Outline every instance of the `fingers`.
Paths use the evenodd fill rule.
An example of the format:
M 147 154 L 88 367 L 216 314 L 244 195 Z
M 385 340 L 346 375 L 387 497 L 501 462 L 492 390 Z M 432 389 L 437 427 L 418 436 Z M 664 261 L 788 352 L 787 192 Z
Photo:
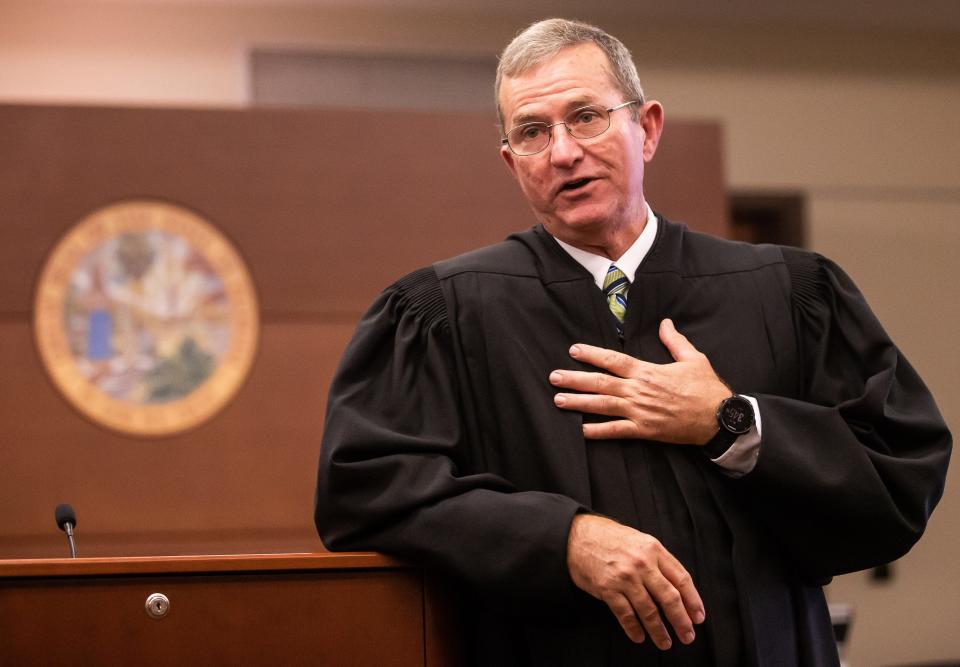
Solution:
M 630 601 L 635 614 L 655 645 L 662 650 L 670 649 L 672 641 L 661 616 L 660 609 L 645 589 L 642 587 L 632 593 Z
M 663 575 L 661 563 L 661 570 L 650 575 L 645 583 L 647 589 L 659 605 L 660 609 L 682 643 L 689 644 L 695 639 L 694 622 L 693 618 L 689 612 L 687 605 L 692 603 L 686 600 L 683 593 Z M 640 614 L 641 620 L 653 638 L 659 637 L 648 624 L 647 616 Z M 669 645 L 669 635 L 666 639 Z M 656 618 L 659 622 L 659 613 Z M 660 643 L 656 642 L 659 648 Z
M 644 641 L 645 637 L 645 632 L 634 608 L 626 597 L 619 593 L 609 594 L 604 600 L 614 615 L 629 638 L 636 643 L 640 643 Z
M 562 370 L 554 370 L 549 377 L 549 381 L 555 386 L 596 394 L 624 395 L 628 389 L 626 383 L 620 378 L 602 373 Z
M 671 354 L 675 361 L 680 361 L 688 359 L 695 355 L 700 353 L 687 338 L 676 329 L 674 324 L 671 319 L 664 319 L 661 323 L 659 330 L 659 334 L 661 341 Z
M 628 400 L 617 396 L 585 394 L 567 394 L 559 393 L 554 396 L 554 404 L 561 409 L 589 414 L 618 417 L 622 419 L 605 422 L 582 424 L 584 438 L 598 440 L 602 439 L 651 438 L 656 434 L 657 425 L 662 421 L 662 417 L 653 411 L 640 411 Z
M 703 622 L 702 602 L 692 587 L 692 581 L 685 571 L 680 567 L 686 577 L 680 581 L 687 591 L 686 596 L 666 577 L 655 569 L 647 573 L 638 584 L 623 591 L 611 591 L 602 598 L 617 619 L 624 631 L 631 640 L 638 643 L 643 641 L 646 634 L 660 650 L 668 650 L 672 645 L 672 641 L 664 621 L 665 617 L 682 644 L 689 644 L 696 638 L 694 623 Z M 691 589 L 694 596 L 688 595 Z
M 665 577 L 680 594 L 687 614 L 694 624 L 702 623 L 705 618 L 704 605 L 690 575 L 670 552 L 666 551 L 661 559 L 661 571 Z
M 557 394 L 554 398 L 555 405 L 564 409 L 609 416 L 624 416 L 627 405 L 625 400 L 616 396 L 604 395 L 570 394 Z
M 613 421 L 583 424 L 582 428 L 583 436 L 589 440 L 628 439 L 645 438 L 650 437 L 651 434 L 643 431 L 639 428 L 637 423 L 626 419 L 622 419 Z
M 630 377 L 636 374 L 640 366 L 645 363 L 631 356 L 612 350 L 581 343 L 577 343 L 570 348 L 569 352 L 570 356 L 577 360 L 608 371 L 620 377 Z
M 599 373 L 559 370 L 551 373 L 549 379 L 552 385 L 590 393 L 559 393 L 554 396 L 555 405 L 561 409 L 605 416 L 621 417 L 625 419 L 595 424 L 584 424 L 583 429 L 584 436 L 589 439 L 639 438 L 653 436 L 656 414 L 650 414 L 648 420 L 645 411 L 638 411 L 637 406 L 625 396 L 637 394 L 637 388 L 630 385 L 630 381 Z

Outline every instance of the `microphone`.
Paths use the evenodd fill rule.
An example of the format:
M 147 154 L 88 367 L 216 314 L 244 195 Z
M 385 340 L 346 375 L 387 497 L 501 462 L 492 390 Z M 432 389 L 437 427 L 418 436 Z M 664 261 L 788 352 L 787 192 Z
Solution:
M 67 504 L 60 504 L 55 509 L 55 516 L 58 527 L 66 533 L 72 558 L 77 558 L 76 547 L 74 539 L 74 528 L 77 524 L 76 515 L 71 505 Z

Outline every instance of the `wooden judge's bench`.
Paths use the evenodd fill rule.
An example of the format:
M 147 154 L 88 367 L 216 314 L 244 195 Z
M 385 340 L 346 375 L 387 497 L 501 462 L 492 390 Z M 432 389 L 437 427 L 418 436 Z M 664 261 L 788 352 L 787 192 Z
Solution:
M 384 556 L 370 553 L 307 553 L 299 554 L 0 560 L 0 665 L 376 665 L 436 667 L 461 664 L 456 653 L 456 634 L 445 593 L 416 569 Z

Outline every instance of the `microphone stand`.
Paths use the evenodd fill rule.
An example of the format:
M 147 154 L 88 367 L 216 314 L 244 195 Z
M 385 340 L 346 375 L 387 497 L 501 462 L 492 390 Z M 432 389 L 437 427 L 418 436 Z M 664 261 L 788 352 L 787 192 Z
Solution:
M 67 536 L 71 554 L 71 558 L 76 559 L 77 555 L 76 547 L 74 537 L 73 524 L 67 521 L 64 525 L 64 529 Z

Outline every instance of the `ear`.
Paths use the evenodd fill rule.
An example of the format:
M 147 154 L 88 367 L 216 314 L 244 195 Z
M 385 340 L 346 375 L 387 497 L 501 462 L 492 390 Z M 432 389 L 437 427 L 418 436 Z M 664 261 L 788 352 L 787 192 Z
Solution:
M 507 165 L 507 169 L 509 169 L 514 178 L 517 178 L 517 156 L 515 156 L 508 145 L 504 144 L 500 147 L 500 156 Z
M 506 144 L 502 144 L 500 150 L 500 154 L 506 165 L 515 179 L 517 178 L 515 156 Z
M 663 130 L 664 120 L 664 111 L 662 105 L 654 99 L 643 104 L 641 123 L 645 133 L 643 152 L 644 161 L 648 162 L 652 160 L 656 151 Z

